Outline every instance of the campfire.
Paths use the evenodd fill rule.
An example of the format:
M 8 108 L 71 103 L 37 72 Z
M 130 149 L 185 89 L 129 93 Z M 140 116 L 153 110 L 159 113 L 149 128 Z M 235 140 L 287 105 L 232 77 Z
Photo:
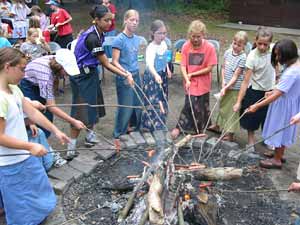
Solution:
M 278 199 L 278 193 L 274 191 L 260 193 L 260 190 L 272 190 L 273 186 L 271 180 L 266 177 L 265 173 L 256 167 L 257 158 L 253 158 L 247 155 L 243 155 L 236 159 L 233 152 L 239 152 L 238 148 L 234 150 L 227 147 L 225 149 L 221 142 L 218 146 L 211 145 L 204 136 L 191 142 L 192 137 L 188 135 L 175 144 L 168 145 L 160 143 L 158 148 L 140 152 L 133 158 L 122 154 L 112 161 L 98 168 L 94 177 L 74 185 L 70 189 L 64 198 L 65 212 L 71 219 L 77 211 L 82 211 L 81 204 L 86 205 L 88 201 L 88 210 L 94 202 L 98 210 L 80 219 L 87 224 L 161 224 L 220 225 L 251 224 L 266 225 L 270 224 L 287 225 L 289 220 L 288 207 Z M 93 195 L 86 197 L 87 193 L 93 190 Z M 199 153 L 203 154 L 201 162 L 196 161 L 201 157 Z M 138 158 L 147 157 L 148 160 L 142 160 Z M 103 176 L 108 176 L 105 182 Z M 76 199 L 77 206 L 73 207 Z

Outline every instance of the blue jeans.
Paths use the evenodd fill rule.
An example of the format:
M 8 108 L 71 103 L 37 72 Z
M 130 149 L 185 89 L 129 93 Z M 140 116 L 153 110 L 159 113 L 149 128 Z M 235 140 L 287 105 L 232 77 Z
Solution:
M 113 134 L 114 138 L 118 138 L 121 135 L 126 134 L 128 128 L 129 122 L 131 126 L 135 126 L 136 130 L 138 130 L 140 126 L 142 110 L 140 109 L 127 108 L 123 107 L 118 107 L 115 116 L 115 125 Z M 136 93 L 133 89 L 128 83 L 127 79 L 124 78 L 117 75 L 116 79 L 117 99 L 119 105 L 140 106 L 142 105 Z M 132 73 L 135 83 L 141 87 L 141 79 L 139 73 L 138 72 Z M 134 88 L 137 90 L 141 100 L 142 96 L 138 88 Z
M 50 147 L 47 141 L 47 139 L 43 130 L 39 129 L 38 128 L 38 133 L 36 137 L 32 137 L 32 133 L 30 129 L 27 130 L 28 137 L 28 141 L 33 143 L 37 143 L 43 145 L 46 149 L 48 152 L 50 151 Z M 38 158 L 40 159 L 42 164 L 46 171 L 48 171 L 51 167 L 53 163 L 53 157 L 52 153 L 46 153 L 48 154 Z

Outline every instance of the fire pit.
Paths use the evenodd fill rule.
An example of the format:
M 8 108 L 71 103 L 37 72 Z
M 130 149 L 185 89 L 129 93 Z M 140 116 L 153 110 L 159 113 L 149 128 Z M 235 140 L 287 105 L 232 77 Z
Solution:
M 281 201 L 270 179 L 262 169 L 256 167 L 258 158 L 250 154 L 244 154 L 237 160 L 232 152 L 239 149 L 232 150 L 232 143 L 221 142 L 216 146 L 212 143 L 216 140 L 199 138 L 194 141 L 184 140 L 176 146 L 160 143 L 155 151 L 145 148 L 138 150 L 131 150 L 125 151 L 98 166 L 90 176 L 82 178 L 73 184 L 65 194 L 63 198 L 64 213 L 68 220 L 76 218 L 77 224 L 157 224 L 222 225 L 286 225 L 290 223 L 290 215 L 293 208 L 285 202 Z M 194 163 L 200 158 L 200 163 Z

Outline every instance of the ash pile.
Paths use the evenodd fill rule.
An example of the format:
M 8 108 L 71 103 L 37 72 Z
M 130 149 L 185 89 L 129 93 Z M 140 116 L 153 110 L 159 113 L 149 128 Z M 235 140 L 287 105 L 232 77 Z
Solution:
M 141 225 L 145 224 L 204 225 L 282 225 L 291 224 L 291 211 L 299 210 L 281 200 L 270 179 L 263 170 L 257 167 L 259 156 L 249 152 L 242 152 L 236 143 L 218 141 L 217 139 L 204 137 L 194 138 L 188 135 L 175 144 L 164 142 L 158 143 L 155 149 L 145 147 L 139 150 L 124 151 L 110 160 L 102 163 L 89 177 L 85 177 L 72 185 L 64 196 L 64 213 L 68 219 L 76 218 L 77 224 L 117 224 L 128 225 L 136 224 Z

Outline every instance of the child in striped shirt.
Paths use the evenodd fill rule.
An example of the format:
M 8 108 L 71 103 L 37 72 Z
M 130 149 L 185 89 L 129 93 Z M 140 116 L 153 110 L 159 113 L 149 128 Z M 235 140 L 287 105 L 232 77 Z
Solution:
M 247 33 L 243 31 L 238 31 L 234 36 L 231 47 L 225 52 L 224 57 L 224 62 L 222 68 L 222 88 L 220 94 L 221 98 L 220 103 L 220 107 L 216 125 L 212 125 L 208 130 L 222 130 L 226 132 L 226 134 L 222 140 L 233 141 L 234 133 L 240 129 L 238 121 L 239 119 L 239 114 L 233 111 L 233 107 L 237 99 L 240 87 L 244 77 L 246 58 L 246 54 L 244 50 L 245 46 L 248 41 Z

